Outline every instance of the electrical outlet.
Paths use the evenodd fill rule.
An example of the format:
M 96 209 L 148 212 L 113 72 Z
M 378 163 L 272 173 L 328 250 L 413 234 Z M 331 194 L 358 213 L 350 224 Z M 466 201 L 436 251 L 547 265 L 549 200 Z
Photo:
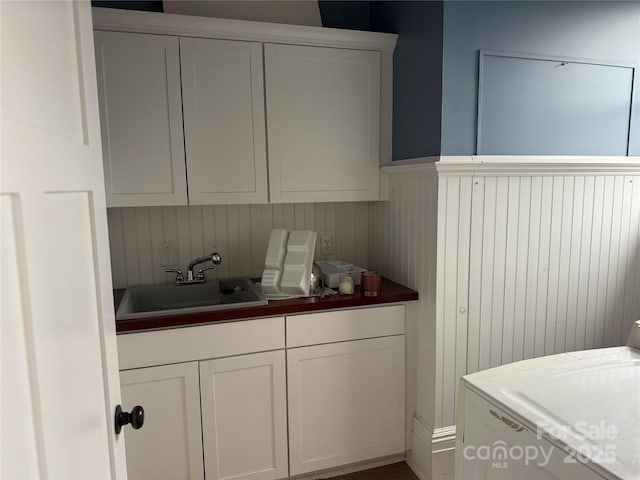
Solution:
M 177 262 L 176 253 L 176 245 L 168 243 L 160 246 L 160 256 L 159 254 L 160 262 L 160 267 L 169 267 L 176 266 Z
M 329 256 L 334 254 L 333 235 L 331 234 L 322 234 L 320 237 L 320 251 L 321 255 L 325 255 Z

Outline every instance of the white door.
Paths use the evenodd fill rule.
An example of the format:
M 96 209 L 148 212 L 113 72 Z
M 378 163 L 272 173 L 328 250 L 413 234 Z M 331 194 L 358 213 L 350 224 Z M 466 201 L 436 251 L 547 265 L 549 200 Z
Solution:
M 95 31 L 96 63 L 97 67 L 107 201 L 109 206 L 187 205 L 187 194 L 182 114 L 179 50 L 178 37 L 172 36 L 103 31 Z
M 267 203 L 267 172 L 262 47 L 261 43 L 197 38 L 180 38 L 180 52 L 186 152 L 190 204 L 222 204 Z
M 98 110 L 90 3 L 65 1 L 49 2 L 1 1 L 0 5 L 1 27 L 1 169 L 0 173 L 1 237 L 1 419 L 0 478 L 126 479 L 124 444 L 114 433 L 113 416 L 120 397 Z
M 139 404 L 144 406 L 146 419 L 143 430 L 137 431 L 129 429 L 125 431 L 128 474 L 130 480 L 173 480 L 177 479 L 192 480 L 200 480 L 204 478 L 198 370 L 198 362 L 191 362 L 121 371 L 122 405 L 127 412 Z
M 264 48 L 268 143 L 270 202 L 318 202 L 378 200 L 380 133 L 380 52 L 308 46 L 266 44 Z
M 201 397 L 205 468 L 208 480 L 238 479 L 249 480 L 271 480 L 287 478 L 287 442 L 285 356 L 283 349 L 277 351 L 223 358 L 200 362 Z
M 405 361 L 404 348 L 406 339 L 403 335 L 385 337 L 288 349 L 287 360 L 290 456 L 290 474 L 296 475 L 404 452 Z

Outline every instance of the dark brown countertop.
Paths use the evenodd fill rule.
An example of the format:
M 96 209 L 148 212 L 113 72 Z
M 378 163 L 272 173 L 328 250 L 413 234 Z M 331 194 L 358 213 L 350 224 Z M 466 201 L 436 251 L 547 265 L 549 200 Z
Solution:
M 355 293 L 351 295 L 340 295 L 323 299 L 316 297 L 300 298 L 285 300 L 270 300 L 268 305 L 256 307 L 243 308 L 158 317 L 116 321 L 116 332 L 120 333 L 156 329 L 181 327 L 191 325 L 238 320 L 261 317 L 269 317 L 299 313 L 372 305 L 418 300 L 418 292 L 391 281 L 383 277 L 381 293 L 378 297 L 368 297 L 363 295 L 359 286 L 355 286 Z M 117 310 L 126 289 L 116 289 L 114 293 L 114 305 Z

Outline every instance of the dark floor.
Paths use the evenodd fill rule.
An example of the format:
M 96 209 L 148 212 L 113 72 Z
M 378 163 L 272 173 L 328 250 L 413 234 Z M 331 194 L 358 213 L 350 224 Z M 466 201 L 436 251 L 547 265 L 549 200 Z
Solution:
M 326 480 L 418 480 L 418 478 L 411 470 L 405 462 L 401 462 L 385 466 L 331 478 Z

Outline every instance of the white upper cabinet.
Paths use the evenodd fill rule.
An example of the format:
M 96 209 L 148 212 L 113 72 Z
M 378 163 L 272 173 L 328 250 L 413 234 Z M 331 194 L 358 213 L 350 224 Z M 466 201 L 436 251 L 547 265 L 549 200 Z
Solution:
M 95 49 L 102 132 L 107 206 L 187 205 L 182 114 L 178 37 L 132 33 L 95 31 Z
M 373 201 L 379 199 L 379 165 L 391 162 L 392 62 L 396 36 L 389 34 L 154 13 L 93 8 L 108 206 Z
M 225 204 L 268 203 L 262 48 L 262 43 L 196 38 L 180 38 L 180 51 L 186 156 L 190 204 Z
M 380 153 L 380 52 L 310 46 L 265 44 L 265 75 L 267 110 L 270 198 L 272 202 L 314 202 L 378 200 L 378 190 Z

